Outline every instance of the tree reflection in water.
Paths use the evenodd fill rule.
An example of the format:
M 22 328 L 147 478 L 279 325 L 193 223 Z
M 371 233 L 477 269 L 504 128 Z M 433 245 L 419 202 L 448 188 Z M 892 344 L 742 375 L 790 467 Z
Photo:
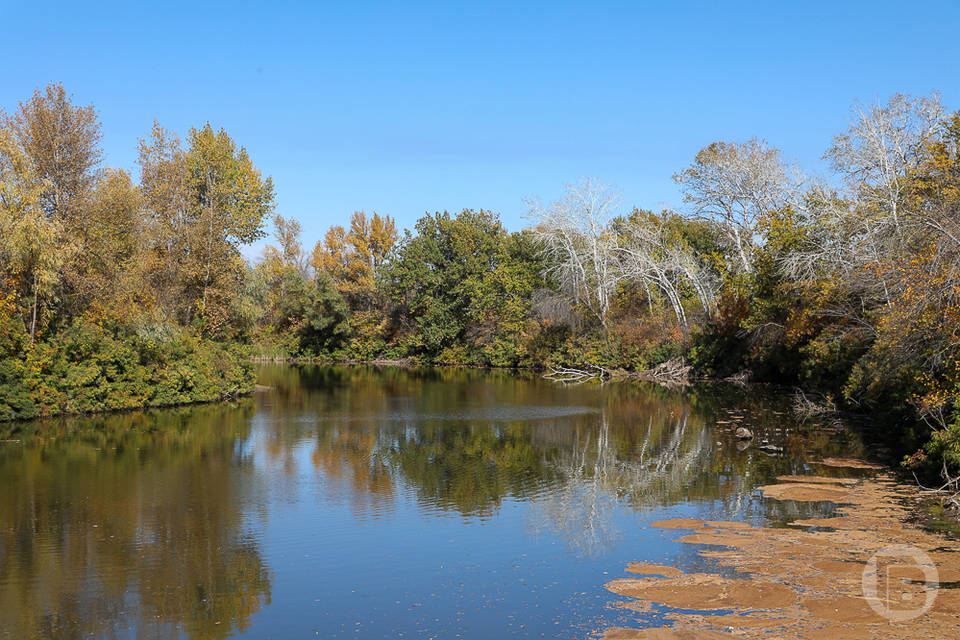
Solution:
M 861 445 L 849 431 L 813 434 L 790 422 L 775 397 L 727 386 L 675 392 L 635 383 L 562 387 L 530 375 L 496 371 L 359 367 L 275 367 L 262 370 L 261 382 L 275 389 L 234 405 L 184 408 L 6 426 L 0 456 L 0 638 L 157 637 L 223 638 L 244 632 L 270 601 L 274 580 L 262 543 L 266 525 L 273 521 L 288 539 L 311 540 L 318 532 L 277 516 L 278 506 L 317 499 L 308 516 L 321 522 L 341 504 L 351 505 L 346 518 L 380 527 L 388 538 L 393 515 L 402 508 L 408 533 L 431 527 L 431 519 L 451 513 L 467 524 L 501 516 L 508 502 L 525 506 L 508 513 L 560 534 L 579 556 L 597 556 L 622 534 L 614 514 L 694 503 L 727 518 L 776 520 L 802 508 L 791 504 L 775 507 L 755 497 L 753 489 L 780 474 L 804 473 L 806 461 L 828 455 L 863 455 Z M 784 449 L 783 455 L 766 455 L 753 446 L 739 449 L 726 422 L 734 412 L 758 437 Z M 344 558 L 346 572 L 365 550 L 350 547 L 351 524 L 340 523 L 345 549 L 327 548 L 320 539 L 308 550 Z
M 426 369 L 309 367 L 276 369 L 269 375 L 281 400 L 272 403 L 272 410 L 305 426 L 302 435 L 315 428 L 312 461 L 328 480 L 347 481 L 356 513 L 371 516 L 388 512 L 400 486 L 412 488 L 426 511 L 453 511 L 469 517 L 491 517 L 506 499 L 532 502 L 536 506 L 535 525 L 561 532 L 571 546 L 584 555 L 597 555 L 619 536 L 611 515 L 618 503 L 642 510 L 687 502 L 710 502 L 728 518 L 752 519 L 771 507 L 754 498 L 753 489 L 780 474 L 803 473 L 806 460 L 859 446 L 846 431 L 841 439 L 812 436 L 791 422 L 775 394 L 722 386 L 675 392 L 640 383 L 565 388 L 531 376 L 460 369 Z M 740 451 L 730 431 L 717 424 L 731 407 L 757 435 L 757 440 L 786 448 L 785 455 L 770 455 L 751 447 Z M 794 511 L 811 507 L 786 506 Z
M 248 400 L 235 407 L 201 407 L 111 415 L 81 420 L 64 420 L 9 427 L 4 439 L 19 438 L 22 443 L 6 443 L 0 451 L 0 636 L 7 638 L 145 637 L 225 638 L 246 627 L 249 618 L 270 600 L 270 573 L 242 516 L 246 478 L 236 458 L 237 443 L 244 438 L 255 404 Z

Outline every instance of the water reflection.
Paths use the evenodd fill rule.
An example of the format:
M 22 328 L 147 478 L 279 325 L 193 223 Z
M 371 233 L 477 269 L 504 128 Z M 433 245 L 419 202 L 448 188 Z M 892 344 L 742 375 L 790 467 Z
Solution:
M 245 627 L 251 615 L 270 600 L 270 576 L 263 558 L 245 527 L 239 509 L 245 482 L 243 466 L 237 462 L 236 443 L 243 438 L 256 405 L 250 400 L 232 408 L 208 407 L 113 415 L 84 420 L 69 420 L 13 427 L 4 435 L 8 441 L 0 448 L 0 633 L 7 638 L 162 637 L 224 638 Z
M 780 474 L 804 473 L 806 461 L 829 455 L 862 455 L 862 444 L 847 430 L 820 433 L 791 424 L 778 393 L 706 385 L 682 392 L 635 384 L 564 387 L 527 375 L 494 371 L 357 367 L 265 367 L 259 381 L 273 389 L 234 405 L 197 407 L 7 426 L 0 444 L 0 638 L 143 637 L 224 638 L 233 635 L 268 635 L 276 628 L 334 638 L 346 626 L 341 619 L 352 602 L 338 591 L 350 576 L 381 571 L 363 564 L 375 551 L 353 534 L 370 525 L 385 540 L 428 532 L 437 518 L 454 515 L 471 531 L 470 547 L 483 555 L 483 569 L 536 544 L 535 538 L 515 540 L 508 549 L 475 527 L 495 521 L 504 526 L 519 518 L 528 532 L 555 535 L 578 558 L 604 558 L 622 539 L 645 535 L 621 515 L 692 506 L 724 517 L 776 523 L 828 507 L 764 502 L 752 490 Z M 403 602 L 399 587 L 384 586 L 380 601 L 366 603 L 366 613 L 382 608 L 383 626 L 367 630 L 371 637 L 390 637 L 404 621 L 382 603 Z M 761 441 L 785 450 L 775 455 L 737 446 L 728 423 L 746 423 Z M 580 579 L 577 568 L 557 566 L 553 580 L 568 595 L 598 583 L 593 573 Z M 272 593 L 297 593 L 307 587 L 322 591 L 310 598 L 271 603 Z M 548 616 L 526 622 L 525 633 L 557 629 Z M 308 583 L 292 577 L 298 564 L 313 570 Z M 492 588 L 482 573 L 471 587 L 481 594 Z M 431 578 L 426 571 L 403 576 L 411 585 Z M 525 579 L 510 587 L 524 599 L 530 590 Z M 337 521 L 339 505 L 348 505 L 351 521 Z M 421 564 L 440 551 L 415 549 Z M 580 617 L 612 615 L 583 606 Z M 517 606 L 504 596 L 496 607 Z M 459 631 L 478 633 L 478 623 Z
M 314 432 L 312 460 L 330 479 L 349 480 L 357 512 L 388 510 L 398 483 L 413 487 L 424 509 L 454 511 L 468 517 L 491 517 L 506 498 L 538 503 L 554 527 L 565 532 L 571 544 L 586 553 L 601 552 L 610 534 L 605 510 L 625 502 L 637 510 L 685 502 L 713 502 L 730 518 L 755 519 L 767 516 L 771 505 L 758 502 L 752 494 L 753 488 L 782 474 L 804 473 L 806 462 L 830 455 L 863 455 L 862 445 L 852 431 L 819 432 L 814 425 L 798 426 L 789 418 L 784 395 L 776 390 L 706 385 L 682 392 L 644 384 L 563 387 L 528 374 L 462 369 L 407 369 L 368 367 L 265 368 L 261 380 L 275 388 L 262 404 L 274 422 L 297 423 L 296 439 Z M 723 424 L 747 424 L 756 435 L 753 446 L 744 447 Z M 809 507 L 788 503 L 777 521 L 809 512 Z M 781 453 L 768 453 L 755 447 L 761 442 L 785 450 Z

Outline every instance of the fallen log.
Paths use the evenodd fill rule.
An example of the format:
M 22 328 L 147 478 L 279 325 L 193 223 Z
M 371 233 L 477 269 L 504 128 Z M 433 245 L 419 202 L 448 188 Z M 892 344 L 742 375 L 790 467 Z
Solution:
M 603 382 L 622 379 L 638 379 L 653 382 L 669 387 L 689 385 L 692 374 L 692 366 L 688 365 L 682 357 L 671 359 L 650 369 L 636 372 L 630 372 L 623 369 L 607 369 L 598 365 L 588 365 L 583 368 L 563 367 L 550 367 L 544 378 L 562 383 L 577 384 L 593 381 Z

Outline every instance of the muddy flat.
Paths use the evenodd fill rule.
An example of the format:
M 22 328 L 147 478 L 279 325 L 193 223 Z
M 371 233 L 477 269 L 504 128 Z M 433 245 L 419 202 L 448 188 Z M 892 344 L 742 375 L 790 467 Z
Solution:
M 834 502 L 843 502 L 850 499 L 851 493 L 850 489 L 823 483 L 811 483 L 790 482 L 760 487 L 764 497 L 782 500 L 789 500 L 811 502 L 827 501 Z
M 897 484 L 889 474 L 880 473 L 869 479 L 849 479 L 812 476 L 780 476 L 777 484 L 759 488 L 766 499 L 789 501 L 830 501 L 838 504 L 835 517 L 798 520 L 785 528 L 754 527 L 741 523 L 678 519 L 656 522 L 653 527 L 688 531 L 678 538 L 685 544 L 704 545 L 697 554 L 716 564 L 717 572 L 686 573 L 678 566 L 670 573 L 661 565 L 632 563 L 634 577 L 615 579 L 605 586 L 622 600 L 618 606 L 628 607 L 630 602 L 645 603 L 638 611 L 657 607 L 671 623 L 660 628 L 630 629 L 621 627 L 604 631 L 603 640 L 647 640 L 739 638 L 758 639 L 955 639 L 960 637 L 960 589 L 954 588 L 960 575 L 960 547 L 953 541 L 910 524 L 911 506 L 904 498 L 915 493 L 912 488 Z M 833 459 L 826 466 L 873 469 L 872 463 L 853 459 Z
M 853 458 L 848 458 L 833 457 L 829 458 L 825 458 L 813 464 L 825 465 L 823 466 L 834 467 L 853 469 L 878 470 L 884 469 L 883 465 L 865 461 L 861 459 Z
M 807 475 L 786 475 L 777 477 L 778 483 L 794 483 L 817 484 L 834 484 L 838 485 L 851 486 L 857 484 L 857 478 L 852 478 L 830 477 Z

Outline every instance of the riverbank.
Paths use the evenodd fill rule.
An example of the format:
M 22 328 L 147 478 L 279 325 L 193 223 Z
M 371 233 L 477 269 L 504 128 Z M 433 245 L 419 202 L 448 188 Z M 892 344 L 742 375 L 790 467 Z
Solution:
M 687 520 L 658 521 L 651 526 L 677 532 L 679 541 L 695 546 L 712 570 L 689 573 L 682 568 L 633 563 L 625 571 L 642 577 L 617 578 L 605 586 L 622 599 L 611 606 L 647 611 L 656 608 L 673 624 L 669 627 L 646 629 L 613 628 L 603 631 L 603 640 L 658 640 L 747 638 L 812 639 L 911 638 L 952 639 L 960 636 L 960 546 L 954 540 L 923 529 L 914 517 L 922 497 L 915 487 L 900 483 L 886 468 L 859 460 L 829 459 L 813 465 L 811 475 L 781 476 L 776 484 L 759 487 L 764 498 L 781 501 L 836 503 L 833 517 L 795 520 L 783 528 L 755 527 L 739 522 Z M 843 477 L 818 475 L 826 470 L 844 470 Z
M 77 415 L 145 408 L 168 407 L 219 401 L 254 392 L 256 375 L 243 345 L 200 338 L 185 331 L 171 331 L 155 336 L 130 331 L 124 326 L 82 322 L 47 340 L 21 346 L 11 355 L 0 354 L 0 423 L 68 415 Z

